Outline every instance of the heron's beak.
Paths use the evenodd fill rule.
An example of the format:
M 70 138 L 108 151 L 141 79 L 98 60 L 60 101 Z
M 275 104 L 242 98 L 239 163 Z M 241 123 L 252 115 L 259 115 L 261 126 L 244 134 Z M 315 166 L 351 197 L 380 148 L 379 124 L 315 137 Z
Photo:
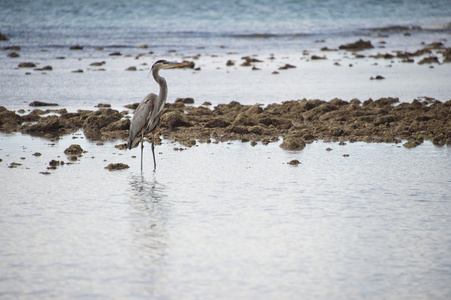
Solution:
M 169 62 L 166 66 L 165 64 L 165 69 L 181 68 L 190 67 L 191 64 L 188 62 Z

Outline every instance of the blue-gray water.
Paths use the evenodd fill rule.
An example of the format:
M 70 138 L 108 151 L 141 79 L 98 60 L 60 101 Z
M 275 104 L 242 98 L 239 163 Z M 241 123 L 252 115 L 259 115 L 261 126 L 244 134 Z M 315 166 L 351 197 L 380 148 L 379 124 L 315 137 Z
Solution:
M 430 142 L 409 151 L 400 145 L 355 143 L 346 145 L 313 143 L 300 152 L 283 152 L 276 143 L 252 147 L 247 143 L 202 144 L 185 151 L 174 151 L 175 145 L 167 142 L 157 148 L 157 173 L 152 173 L 150 147 L 145 148 L 145 173 L 139 173 L 139 158 L 131 158 L 132 153 L 115 149 L 112 142 L 101 146 L 80 138 L 66 137 L 54 143 L 30 136 L 1 134 L 0 176 L 3 180 L 0 227 L 0 294 L 2 299 L 62 298 L 219 299 L 297 299 L 448 299 L 451 295 L 451 164 L 449 147 L 435 147 Z M 76 164 L 61 166 L 50 175 L 41 175 L 51 159 L 66 160 L 63 150 L 72 143 L 79 143 L 87 152 Z M 103 168 L 111 162 L 126 162 L 131 168 L 124 171 L 109 172 Z M 6 168 L 12 161 L 23 163 L 17 169 Z M 302 163 L 296 167 L 286 164 L 294 158 Z M 44 155 L 38 157 L 31 155 L 37 151 Z
M 411 150 L 395 144 L 349 143 L 345 146 L 316 142 L 299 152 L 285 152 L 275 144 L 251 146 L 247 143 L 202 144 L 183 151 L 172 150 L 181 146 L 165 139 L 156 149 L 158 170 L 152 173 L 150 147 L 145 147 L 145 173 L 139 173 L 139 150 L 121 151 L 113 147 L 123 141 L 107 142 L 101 147 L 78 132 L 55 141 L 18 134 L 0 134 L 0 299 L 72 298 L 105 299 L 451 299 L 451 148 L 435 146 L 428 142 Z M 188 1 L 0 1 L 0 31 L 9 37 L 0 47 L 20 46 L 20 58 L 6 57 L 12 50 L 0 51 L 0 106 L 29 110 L 28 103 L 37 100 L 56 103 L 70 111 L 93 108 L 99 103 L 110 103 L 116 109 L 140 100 L 148 93 L 157 91 L 157 85 L 146 74 L 155 59 L 194 60 L 200 71 L 176 70 L 162 72 L 169 84 L 169 102 L 178 97 L 193 97 L 197 106 L 208 100 L 214 105 L 231 102 L 271 104 L 293 99 L 314 99 L 399 97 L 402 102 L 426 95 L 444 101 L 451 99 L 450 63 L 430 65 L 406 64 L 398 60 L 370 60 L 369 55 L 419 50 L 429 43 L 440 41 L 449 48 L 450 1 Z M 362 52 L 367 58 L 357 60 L 345 51 L 321 52 L 320 47 L 334 48 L 359 39 L 370 40 L 377 47 Z M 49 175 L 42 175 L 52 158 L 68 162 L 64 150 L 71 144 L 80 144 L 86 152 L 76 164 L 60 166 Z M 239 66 L 242 55 L 254 55 L 263 61 L 258 72 Z M 40 67 L 52 65 L 53 71 L 41 72 L 17 67 L 21 61 L 33 61 Z M 405 31 L 373 32 L 370 27 L 419 26 L 404 36 Z M 127 163 L 131 169 L 111 173 L 103 168 L 113 162 Z M 298 68 L 272 74 L 288 62 Z M 310 61 L 310 54 L 327 55 L 328 60 Z M 90 64 L 105 60 L 102 73 Z M 297 168 L 286 164 L 294 158 L 302 162 Z M 383 75 L 387 80 L 371 81 L 370 76 Z M 235 67 L 225 67 L 227 59 L 236 61 Z M 68 50 L 72 45 L 83 45 L 83 50 Z M 137 66 L 138 72 L 124 71 L 128 66 Z M 122 56 L 108 56 L 112 51 L 120 51 Z M 7 168 L 12 162 L 21 163 L 17 168 Z
M 344 37 L 366 29 L 394 26 L 416 26 L 428 30 L 448 30 L 451 22 L 451 6 L 448 0 L 428 1 L 342 1 L 330 0 L 316 1 L 306 0 L 302 1 L 284 0 L 272 1 L 266 0 L 244 1 L 210 1 L 200 0 L 188 1 L 174 0 L 164 1 L 136 0 L 128 1 L 116 0 L 108 1 L 104 0 L 58 1 L 45 0 L 33 1 L 9 1 L 5 0 L 0 2 L 0 30 L 25 47 L 66 47 L 78 44 L 88 47 L 102 47 L 116 45 L 135 47 L 145 43 L 155 51 L 165 51 L 172 48 L 187 53 L 199 53 L 198 47 L 205 47 L 209 52 L 221 45 L 229 46 L 234 50 L 266 48 L 275 51 L 288 47 L 292 49 L 320 38 Z M 245 37 L 253 34 L 274 35 L 270 41 L 257 42 Z M 295 35 L 311 36 L 311 39 L 300 39 Z

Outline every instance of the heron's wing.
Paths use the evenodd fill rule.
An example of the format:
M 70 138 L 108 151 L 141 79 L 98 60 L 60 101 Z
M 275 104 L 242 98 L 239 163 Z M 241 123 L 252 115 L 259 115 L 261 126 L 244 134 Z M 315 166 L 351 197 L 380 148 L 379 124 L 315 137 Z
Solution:
M 129 133 L 129 141 L 127 146 L 128 150 L 137 146 L 141 140 L 142 136 L 142 131 L 146 130 L 147 124 L 153 109 L 154 102 L 157 97 L 155 94 L 149 94 L 144 98 L 138 106 L 134 113 L 131 123 Z

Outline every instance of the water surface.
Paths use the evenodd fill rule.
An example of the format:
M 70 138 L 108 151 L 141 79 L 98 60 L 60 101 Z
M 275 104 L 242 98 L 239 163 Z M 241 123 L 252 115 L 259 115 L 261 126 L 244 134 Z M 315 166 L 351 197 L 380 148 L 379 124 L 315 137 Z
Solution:
M 116 150 L 108 143 L 103 146 L 78 138 L 66 137 L 52 145 L 37 137 L 1 135 L 1 174 L 9 184 L 2 186 L 1 217 L 1 294 L 3 298 L 70 297 L 93 298 L 101 297 L 173 299 L 217 298 L 222 299 L 287 299 L 301 296 L 320 299 L 381 298 L 447 299 L 451 294 L 449 283 L 451 279 L 450 153 L 447 147 L 438 148 L 429 143 L 410 150 L 391 144 L 354 143 L 343 146 L 319 142 L 308 145 L 302 152 L 281 151 L 277 143 L 252 147 L 248 143 L 205 144 L 182 151 L 173 151 L 176 145 L 166 142 L 157 148 L 157 173 L 152 173 L 150 147 L 145 148 L 145 173 L 139 173 L 139 151 L 127 152 Z M 64 165 L 46 176 L 41 174 L 51 157 L 66 160 L 62 150 L 75 141 L 88 151 L 75 165 Z M 103 169 L 110 161 L 130 164 L 130 169 L 114 172 Z M 13 170 L 6 167 L 12 160 L 22 164 Z M 296 158 L 302 162 L 296 168 L 286 163 Z M 41 149 L 43 156 L 36 157 L 31 154 Z

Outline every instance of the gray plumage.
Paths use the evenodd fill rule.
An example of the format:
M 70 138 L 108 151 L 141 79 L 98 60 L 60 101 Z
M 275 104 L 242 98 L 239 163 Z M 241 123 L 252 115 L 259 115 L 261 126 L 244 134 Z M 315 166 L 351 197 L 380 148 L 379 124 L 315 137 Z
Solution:
M 141 102 L 135 110 L 131 123 L 129 133 L 129 140 L 127 146 L 128 150 L 138 146 L 141 141 L 141 172 L 143 167 L 143 142 L 145 134 L 152 132 L 153 133 L 159 123 L 167 97 L 168 90 L 166 80 L 159 75 L 159 70 L 184 67 L 189 65 L 186 63 L 180 63 L 168 62 L 164 60 L 159 60 L 154 63 L 151 69 L 152 74 L 155 80 L 160 85 L 160 91 L 158 96 L 152 93 L 147 95 Z M 154 163 L 154 170 L 156 169 L 156 165 L 154 149 L 154 137 L 152 134 L 152 151 Z

